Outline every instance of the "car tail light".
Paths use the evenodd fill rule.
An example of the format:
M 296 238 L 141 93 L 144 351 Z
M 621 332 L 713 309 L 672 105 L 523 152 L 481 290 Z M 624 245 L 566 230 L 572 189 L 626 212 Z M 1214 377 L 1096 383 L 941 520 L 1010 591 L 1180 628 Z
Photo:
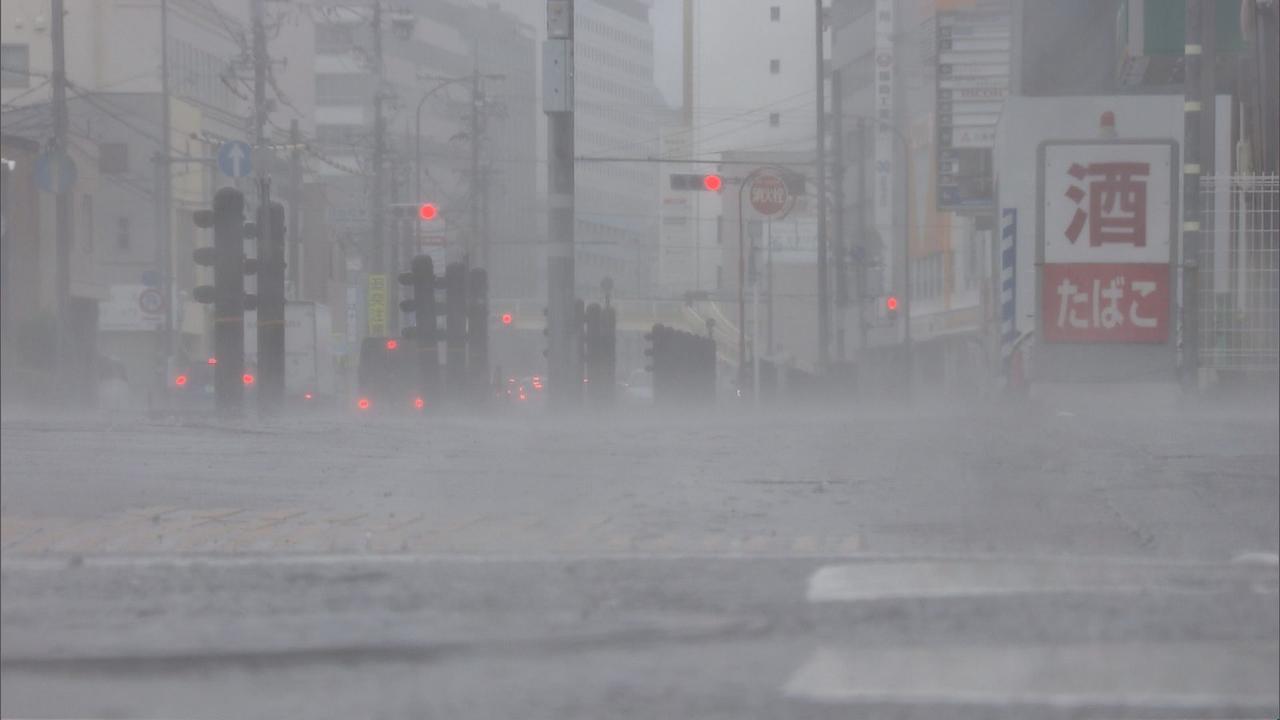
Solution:
M 312 400 L 313 398 L 313 394 L 309 392 L 305 392 L 303 396 L 305 400 Z

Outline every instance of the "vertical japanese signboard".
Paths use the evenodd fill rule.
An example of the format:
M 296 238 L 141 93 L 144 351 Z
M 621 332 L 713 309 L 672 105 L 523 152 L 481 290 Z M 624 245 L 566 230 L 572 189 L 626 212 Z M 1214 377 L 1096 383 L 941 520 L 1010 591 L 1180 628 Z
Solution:
M 1040 220 L 1038 254 L 1041 265 L 1038 315 L 1040 336 L 1047 345 L 1169 345 L 1173 342 L 1174 254 L 1176 236 L 1177 146 L 1172 140 L 1097 141 L 1042 142 L 1039 151 Z M 1172 360 L 1171 352 L 1156 365 L 1163 366 Z
M 894 133 L 894 68 L 895 0 L 875 0 L 875 107 L 874 150 L 875 160 L 874 217 L 881 244 L 879 255 L 882 259 L 882 288 L 893 288 L 893 253 L 890 249 L 894 235 L 894 214 L 893 179 L 895 147 L 898 140 Z
M 938 13 L 936 20 L 937 43 L 936 100 L 937 196 L 939 210 L 969 212 L 994 208 L 994 194 L 992 152 L 996 128 L 1004 101 L 1009 94 L 1012 38 L 1010 13 L 1006 0 L 989 0 L 964 10 Z
M 381 337 L 387 335 L 387 274 L 369 274 L 367 280 L 366 304 L 367 308 L 367 329 L 369 337 Z

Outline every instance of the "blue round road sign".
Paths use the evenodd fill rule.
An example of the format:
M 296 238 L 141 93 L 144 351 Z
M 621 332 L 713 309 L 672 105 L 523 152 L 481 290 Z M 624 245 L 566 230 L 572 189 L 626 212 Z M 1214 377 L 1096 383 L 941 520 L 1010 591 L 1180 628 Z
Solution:
M 238 141 L 227 141 L 220 145 L 217 152 L 217 161 L 220 172 L 229 177 L 241 177 L 248 176 L 251 172 L 251 150 L 249 144 Z
M 60 194 L 67 192 L 75 183 L 77 174 L 76 166 L 73 160 L 65 154 L 48 149 L 37 157 L 35 167 L 35 177 L 38 187 L 45 192 Z
M 157 288 L 145 288 L 139 295 L 139 307 L 144 313 L 151 314 L 158 314 L 163 310 L 165 305 L 163 295 Z

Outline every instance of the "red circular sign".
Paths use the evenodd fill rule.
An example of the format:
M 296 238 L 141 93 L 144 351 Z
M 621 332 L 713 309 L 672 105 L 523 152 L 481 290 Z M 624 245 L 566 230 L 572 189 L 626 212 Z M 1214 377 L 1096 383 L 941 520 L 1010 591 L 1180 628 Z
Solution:
M 776 174 L 768 173 L 762 173 L 754 178 L 749 189 L 750 202 L 755 211 L 762 215 L 771 216 L 781 213 L 786 206 L 788 198 L 788 192 L 784 180 Z

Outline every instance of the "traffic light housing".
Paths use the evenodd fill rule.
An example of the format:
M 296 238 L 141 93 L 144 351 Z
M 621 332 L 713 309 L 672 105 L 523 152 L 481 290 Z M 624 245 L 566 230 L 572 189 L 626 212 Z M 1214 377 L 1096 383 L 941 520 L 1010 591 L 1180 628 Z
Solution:
M 670 186 L 672 191 L 688 191 L 719 192 L 723 186 L 723 179 L 720 175 L 713 173 L 671 173 L 670 178 Z
M 399 302 L 401 311 L 415 314 L 414 326 L 406 326 L 403 331 L 404 336 L 414 338 L 420 348 L 435 340 L 436 319 L 435 298 L 435 280 L 433 259 L 426 255 L 419 255 L 412 258 L 410 271 L 401 273 L 398 278 L 400 284 L 407 286 L 410 290 L 410 297 Z
M 432 257 L 419 254 L 412 259 L 409 272 L 401 273 L 398 277 L 400 284 L 410 287 L 410 297 L 400 301 L 400 310 L 414 315 L 414 326 L 407 326 L 401 331 L 406 338 L 411 338 L 416 351 L 416 365 L 419 381 L 420 397 L 423 393 L 433 398 L 438 385 L 439 363 L 437 345 L 437 314 L 435 293 L 436 279 Z
M 214 372 L 215 400 L 218 412 L 227 415 L 239 412 L 243 398 L 244 341 L 243 314 L 246 308 L 253 306 L 255 298 L 244 293 L 244 273 L 245 267 L 244 244 L 245 229 L 243 193 L 233 187 L 223 187 L 215 193 L 212 210 L 198 210 L 192 218 L 197 227 L 213 230 L 214 242 L 212 247 L 200 247 L 193 252 L 193 259 L 199 265 L 213 268 L 214 285 L 194 288 L 193 297 L 199 302 L 213 305 L 214 321 L 214 357 L 218 358 Z
M 390 215 L 396 219 L 415 219 L 426 222 L 436 220 L 439 216 L 439 209 L 436 204 L 429 202 L 422 203 L 398 203 L 390 205 Z

